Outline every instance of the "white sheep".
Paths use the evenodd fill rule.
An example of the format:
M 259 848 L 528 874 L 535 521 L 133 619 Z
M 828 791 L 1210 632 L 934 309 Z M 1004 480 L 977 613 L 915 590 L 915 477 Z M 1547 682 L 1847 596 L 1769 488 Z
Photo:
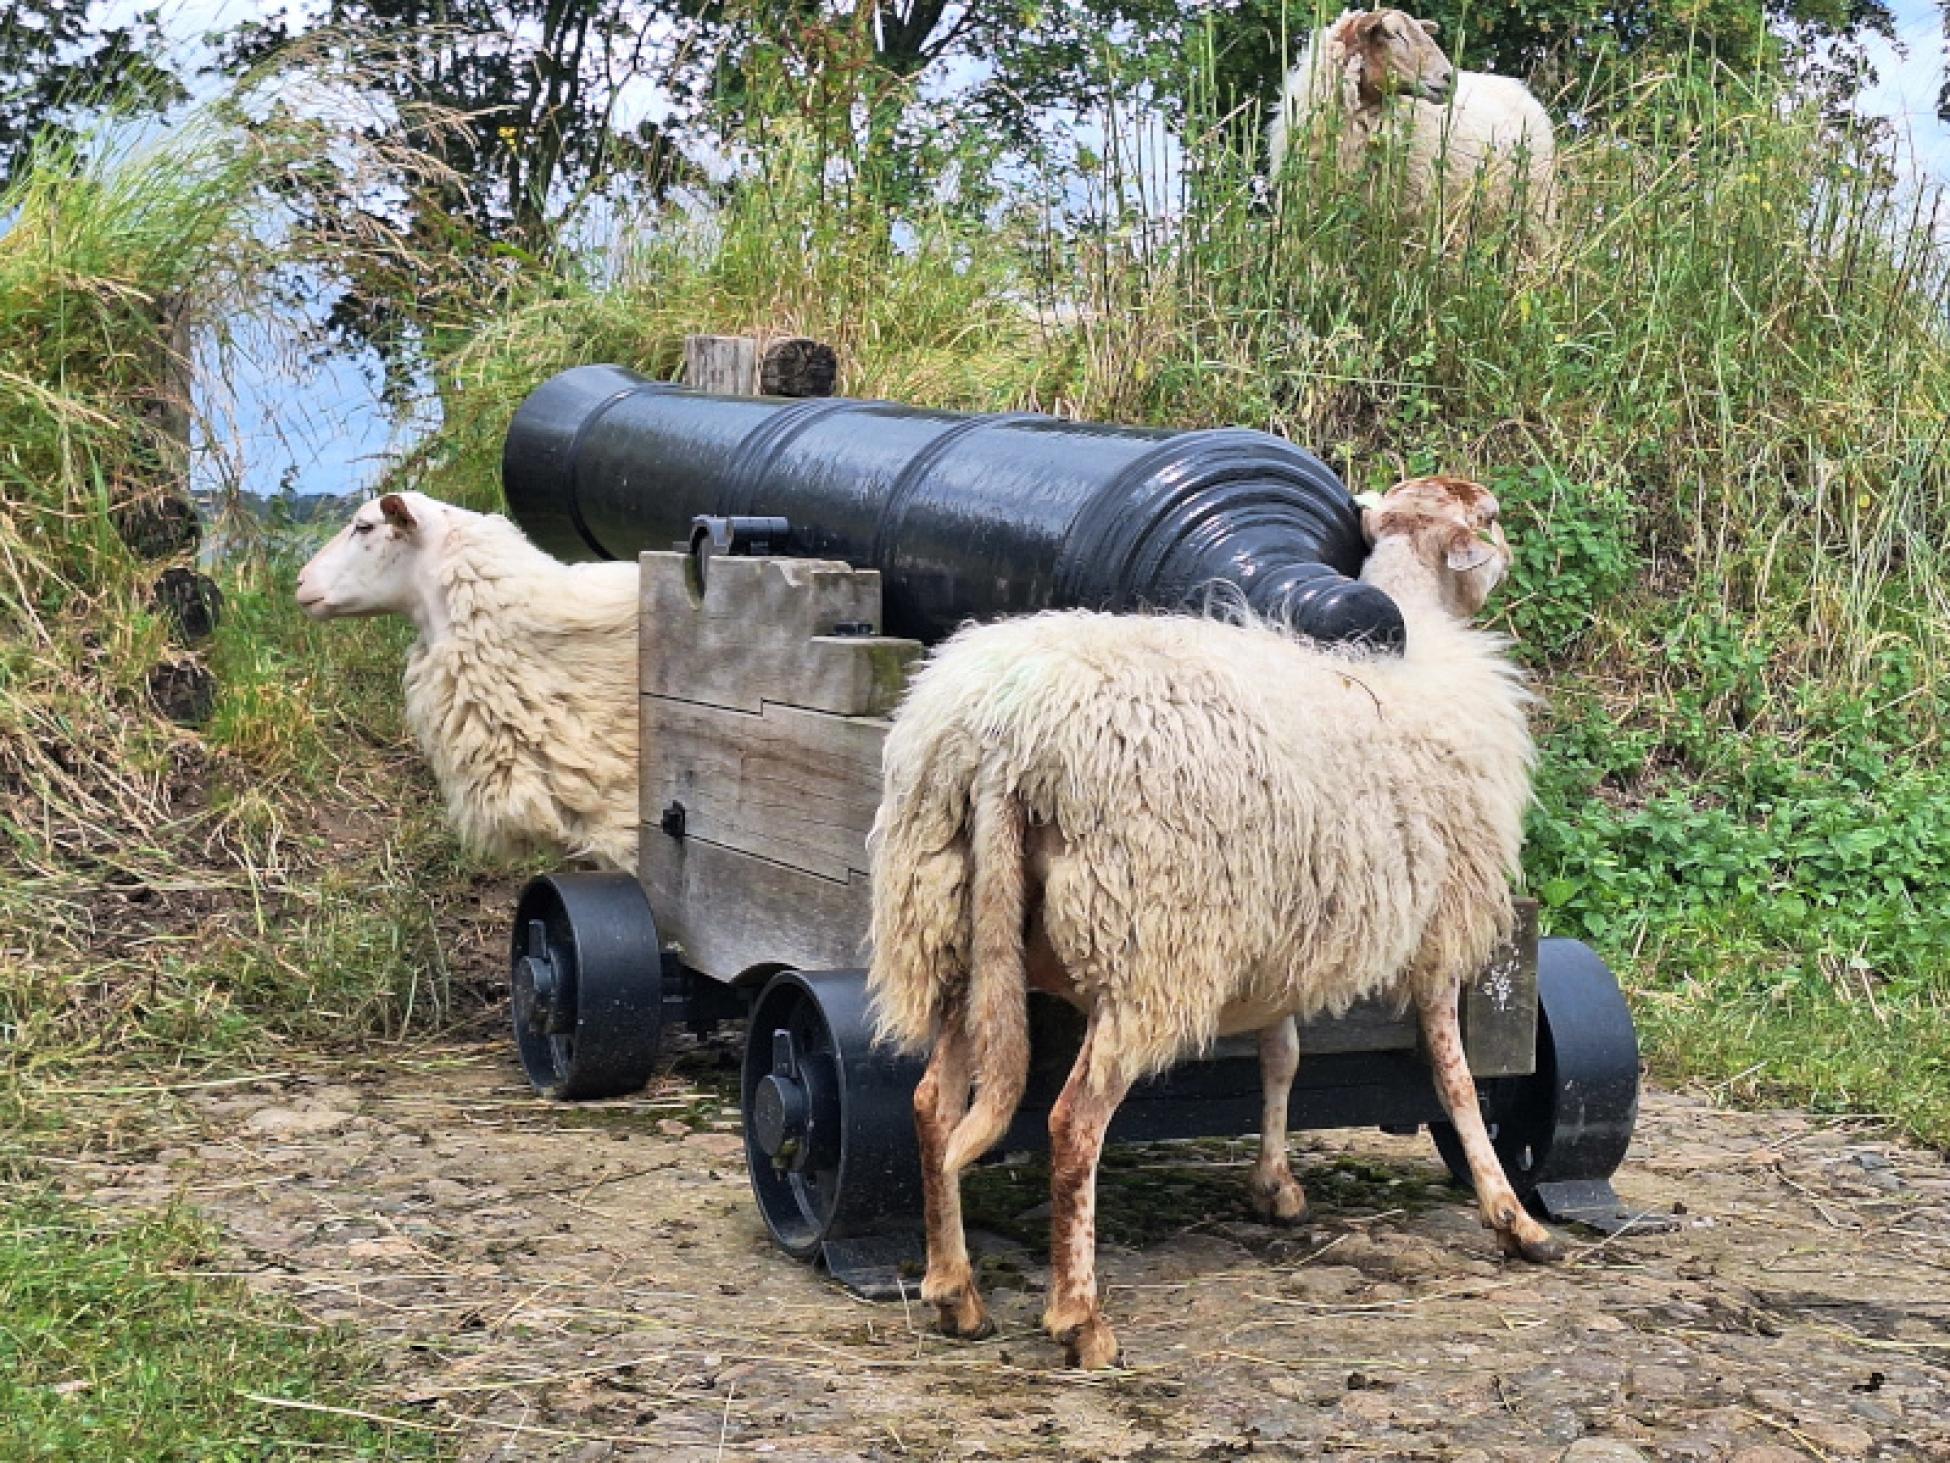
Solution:
M 1521 205 L 1530 230 L 1548 225 L 1554 208 L 1556 139 L 1548 113 L 1521 82 L 1495 74 L 1455 70 L 1433 38 L 1439 27 L 1395 9 L 1348 13 L 1312 35 L 1285 81 L 1269 140 L 1272 171 L 1277 178 L 1294 135 L 1323 124 L 1337 139 L 1342 170 L 1358 175 L 1378 148 L 1401 147 L 1405 201 L 1414 210 L 1440 198 L 1453 208 L 1475 197 L 1494 209 Z
M 1401 658 L 1318 646 L 1274 627 L 1195 618 L 1058 612 L 964 630 L 940 647 L 915 680 L 883 747 L 884 792 L 872 836 L 872 991 L 882 1037 L 932 1054 L 915 1097 L 929 1244 L 923 1292 L 949 1335 L 980 1336 L 992 1329 L 969 1267 L 959 1210 L 959 1171 L 1001 1138 L 1021 1098 L 1028 1058 L 1027 990 L 1059 994 L 1089 1015 L 1082 1049 L 1052 1115 L 1052 1278 L 1044 1323 L 1078 1365 L 1113 1363 L 1117 1345 L 1098 1307 L 1094 1274 L 1094 1177 L 1105 1128 L 1131 1084 L 1231 1034 L 1259 1031 L 1264 1084 L 1262 1139 L 1250 1191 L 1267 1218 L 1297 1223 L 1308 1210 L 1286 1154 L 1286 1099 L 1298 1061 L 1295 1023 L 1376 995 L 1416 1006 L 1440 1099 L 1467 1151 L 1482 1217 L 1508 1253 L 1536 1261 L 1558 1258 L 1559 1243 L 1522 1208 L 1490 1147 L 1460 1043 L 1459 986 L 1509 933 L 1532 754 L 1522 682 L 1500 639 L 1467 625 L 1510 563 L 1492 494 L 1462 479 L 1426 478 L 1399 485 L 1363 515 L 1372 550 L 1361 577 L 1395 598 L 1408 628 Z
M 450 822 L 471 847 L 508 856 L 544 850 L 634 872 L 638 813 L 638 568 L 632 563 L 565 565 L 533 546 L 507 518 L 473 512 L 411 492 L 389 493 L 368 504 L 300 570 L 296 590 L 299 605 L 315 620 L 400 613 L 420 631 L 404 673 L 406 719 L 442 790 Z

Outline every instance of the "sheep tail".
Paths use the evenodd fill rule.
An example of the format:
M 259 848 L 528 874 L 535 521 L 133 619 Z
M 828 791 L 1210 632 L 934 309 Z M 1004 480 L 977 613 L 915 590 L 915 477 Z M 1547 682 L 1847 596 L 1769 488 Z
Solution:
M 1005 1134 L 1023 1095 L 1030 1060 L 1024 942 L 1026 882 L 1025 817 L 1020 801 L 1003 787 L 1000 778 L 986 775 L 977 778 L 972 791 L 972 932 L 968 997 L 959 1014 L 972 1047 L 975 1092 L 971 1105 L 951 1135 L 943 1161 L 947 1173 L 954 1175 L 992 1147 Z

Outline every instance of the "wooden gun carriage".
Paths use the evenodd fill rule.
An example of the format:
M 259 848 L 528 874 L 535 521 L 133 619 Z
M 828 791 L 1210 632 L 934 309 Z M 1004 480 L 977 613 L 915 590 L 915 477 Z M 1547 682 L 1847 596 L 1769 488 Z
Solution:
M 672 549 L 641 552 L 641 830 L 638 874 L 557 874 L 534 880 L 519 899 L 513 939 L 514 1027 L 524 1066 L 537 1089 L 560 1099 L 618 1095 L 648 1080 L 667 1027 L 745 1021 L 741 1103 L 752 1187 L 770 1234 L 793 1256 L 817 1260 L 862 1294 L 893 1293 L 899 1263 L 919 1253 L 919 1170 L 910 1103 L 922 1064 L 874 1046 L 862 967 L 870 897 L 865 842 L 880 797 L 880 744 L 923 642 L 886 633 L 883 573 L 836 558 L 792 556 L 822 533 L 765 503 L 766 512 L 697 516 Z M 1517 1190 L 1546 1214 L 1614 1228 L 1627 1219 L 1608 1181 L 1629 1145 L 1639 1089 L 1636 1033 L 1616 981 L 1592 952 L 1572 940 L 1537 940 L 1534 906 L 1525 904 L 1517 938 L 1464 988 L 1464 1041 L 1498 1151 Z M 1378 1126 L 1403 1133 L 1427 1124 L 1452 1174 L 1468 1174 L 1418 1051 L 1414 1018 L 1371 1003 L 1301 1027 L 1302 1060 L 1290 1103 L 1291 1127 Z M 1261 1094 L 1256 1045 L 1247 1037 L 1141 1085 L 1118 1111 L 1112 1141 L 1254 1133 Z M 1077 1048 L 1082 1020 L 1059 1000 L 1032 994 L 1032 1071 L 1027 1095 L 1003 1149 L 1044 1148 L 1047 1113 Z M 612 402 L 631 387 L 612 372 L 556 413 L 574 426 L 551 437 L 586 444 L 591 396 Z M 520 418 L 510 436 L 510 501 L 519 522 L 535 519 L 517 450 L 529 452 Z M 721 399 L 657 389 L 659 411 L 706 411 Z M 752 430 L 780 436 L 774 416 Z M 1014 586 L 984 585 L 1005 600 Z

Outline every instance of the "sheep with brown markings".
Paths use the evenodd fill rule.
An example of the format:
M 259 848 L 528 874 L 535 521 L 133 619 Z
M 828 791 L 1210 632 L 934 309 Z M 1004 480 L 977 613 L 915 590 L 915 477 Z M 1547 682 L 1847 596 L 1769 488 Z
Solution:
M 1295 1224 L 1308 1210 L 1286 1153 L 1286 1099 L 1298 1064 L 1296 1023 L 1379 995 L 1416 1008 L 1440 1098 L 1466 1149 L 1483 1218 L 1507 1253 L 1540 1262 L 1559 1256 L 1558 1242 L 1522 1208 L 1491 1149 L 1459 1038 L 1459 988 L 1509 932 L 1532 755 L 1522 680 L 1499 639 L 1468 624 L 1510 564 L 1493 495 L 1459 478 L 1403 482 L 1363 514 L 1372 548 L 1361 577 L 1394 597 L 1408 627 L 1401 657 L 1319 646 L 1272 626 L 1191 617 L 1052 613 L 968 629 L 943 644 L 915 680 L 883 747 L 884 792 L 872 838 L 873 950 L 869 981 L 882 1037 L 931 1055 L 915 1098 L 926 1204 L 928 1267 L 922 1290 L 948 1335 L 982 1336 L 992 1329 L 965 1252 L 958 1173 L 1004 1134 L 1022 1096 L 1028 1057 L 1027 992 L 1054 992 L 1088 1014 L 1082 1049 L 1052 1114 L 1052 1249 L 1046 1326 L 1077 1365 L 1110 1365 L 1119 1350 L 1099 1307 L 1094 1270 L 1094 1176 L 1106 1126 L 1133 1083 L 1232 1034 L 1258 1031 L 1264 1083 L 1262 1141 L 1249 1187 L 1268 1219 Z
M 1319 132 L 1334 143 L 1342 171 L 1358 177 L 1390 148 L 1400 149 L 1404 198 L 1411 211 L 1439 202 L 1452 212 L 1476 200 L 1494 210 L 1521 209 L 1525 229 L 1534 235 L 1548 228 L 1555 206 L 1556 140 L 1549 114 L 1522 82 L 1509 77 L 1454 68 L 1435 39 L 1439 26 L 1396 9 L 1349 12 L 1312 35 L 1286 78 L 1269 137 L 1270 164 L 1276 178 L 1295 143 Z

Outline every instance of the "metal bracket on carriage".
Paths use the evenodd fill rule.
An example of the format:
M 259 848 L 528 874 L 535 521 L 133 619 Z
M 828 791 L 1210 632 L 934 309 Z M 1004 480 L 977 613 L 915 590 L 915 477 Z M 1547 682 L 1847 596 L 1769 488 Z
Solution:
M 783 516 L 701 516 L 693 517 L 690 537 L 687 547 L 698 587 L 705 585 L 710 559 L 720 555 L 755 557 L 787 552 L 791 541 L 791 522 Z
M 1543 1217 L 1562 1223 L 1576 1223 L 1609 1236 L 1669 1233 L 1680 1227 L 1675 1216 L 1631 1209 L 1606 1179 L 1588 1179 L 1539 1183 L 1531 1194 L 1531 1208 L 1541 1210 Z
M 884 1232 L 823 1240 L 818 1258 L 831 1278 L 852 1294 L 869 1301 L 894 1301 L 918 1297 L 926 1259 L 925 1234 L 917 1224 Z

